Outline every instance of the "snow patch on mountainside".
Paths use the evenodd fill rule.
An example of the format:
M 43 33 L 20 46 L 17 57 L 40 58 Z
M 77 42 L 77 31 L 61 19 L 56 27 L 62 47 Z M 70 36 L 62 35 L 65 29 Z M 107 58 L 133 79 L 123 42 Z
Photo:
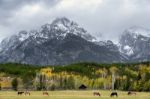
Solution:
M 125 50 L 127 55 L 130 56 L 134 53 L 132 47 L 131 47 L 127 45 L 125 47 L 124 45 L 124 50 Z

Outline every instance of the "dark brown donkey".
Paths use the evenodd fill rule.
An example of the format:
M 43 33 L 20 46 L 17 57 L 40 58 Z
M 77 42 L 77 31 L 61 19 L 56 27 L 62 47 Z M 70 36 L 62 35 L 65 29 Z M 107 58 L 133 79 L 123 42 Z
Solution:
M 102 95 L 98 92 L 93 92 L 93 95 L 96 96 L 100 96 Z
M 136 95 L 136 93 L 131 91 L 130 91 L 126 94 L 131 95 Z
M 43 95 L 45 95 L 49 96 L 48 92 L 43 92 Z

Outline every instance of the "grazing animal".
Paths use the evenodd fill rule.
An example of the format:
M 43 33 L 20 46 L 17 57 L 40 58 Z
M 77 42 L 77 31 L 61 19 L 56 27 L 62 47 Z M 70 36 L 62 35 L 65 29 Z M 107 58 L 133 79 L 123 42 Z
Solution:
M 31 92 L 27 91 L 23 93 L 26 95 L 29 95 L 30 97 L 30 93 Z
M 19 93 L 18 91 L 18 95 L 21 95 L 25 92 L 20 91 Z
M 114 96 L 118 97 L 118 96 L 117 92 L 112 92 L 110 96 L 113 97 Z
M 127 94 L 130 95 L 136 95 L 136 93 L 134 92 L 129 91 Z
M 45 95 L 49 96 L 48 92 L 43 92 L 43 95 Z
M 102 95 L 98 92 L 93 92 L 93 95 L 96 96 L 100 96 Z

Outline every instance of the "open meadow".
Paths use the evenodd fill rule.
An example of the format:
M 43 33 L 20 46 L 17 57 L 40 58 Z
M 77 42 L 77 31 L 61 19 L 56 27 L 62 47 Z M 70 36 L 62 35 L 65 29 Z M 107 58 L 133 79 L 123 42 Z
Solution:
M 150 93 L 146 92 L 148 93 L 144 92 L 136 92 L 136 95 L 133 95 L 129 96 L 128 97 L 127 92 L 119 91 L 117 91 L 118 95 L 118 97 L 112 97 L 112 98 L 110 97 L 111 91 L 51 91 L 47 92 L 49 93 L 49 96 L 45 95 L 46 96 L 43 96 L 42 91 L 33 91 L 29 92 L 32 94 L 29 96 L 28 95 L 26 96 L 23 94 L 20 96 L 17 95 L 17 92 L 13 91 L 0 91 L 0 99 L 150 99 Z M 94 97 L 93 92 L 100 92 L 101 96 L 99 97 L 100 96 L 95 96 Z

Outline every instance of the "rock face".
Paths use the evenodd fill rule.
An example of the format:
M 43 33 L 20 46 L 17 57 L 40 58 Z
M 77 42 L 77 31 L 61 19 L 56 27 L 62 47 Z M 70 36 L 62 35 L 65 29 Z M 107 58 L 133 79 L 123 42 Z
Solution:
M 128 30 L 126 30 L 123 34 L 120 39 L 119 47 L 109 40 L 107 41 L 97 41 L 96 38 L 89 34 L 86 30 L 81 27 L 76 23 L 66 18 L 57 18 L 50 24 L 46 24 L 42 26 L 39 30 L 33 30 L 29 32 L 25 31 L 22 31 L 17 34 L 3 40 L 0 45 L 0 63 L 12 62 L 19 63 L 27 64 L 40 65 L 63 65 L 78 62 L 88 62 L 109 63 L 118 62 L 141 61 L 150 60 L 150 39 L 149 37 L 138 34 L 130 31 L 134 29 Z
M 120 51 L 125 54 L 128 58 L 129 63 L 130 61 L 133 62 L 148 61 L 150 60 L 150 36 L 148 34 L 150 34 L 150 30 L 140 27 L 132 27 L 128 29 L 124 31 L 124 32 L 120 39 Z M 146 34 L 147 33 L 147 36 Z
M 105 44 L 101 45 L 98 41 L 97 43 L 95 38 L 89 34 L 86 30 L 82 28 L 76 23 L 67 19 L 68 18 L 58 18 L 55 20 L 50 24 L 46 24 L 42 26 L 39 30 L 29 31 L 31 32 L 21 31 L 19 34 L 11 36 L 12 37 L 3 40 L 1 44 L 0 62 L 2 63 L 9 62 L 13 62 L 29 64 L 40 65 L 60 65 L 72 63 L 77 62 L 121 62 L 123 58 L 120 53 L 116 45 L 114 45 L 112 41 L 102 42 Z

